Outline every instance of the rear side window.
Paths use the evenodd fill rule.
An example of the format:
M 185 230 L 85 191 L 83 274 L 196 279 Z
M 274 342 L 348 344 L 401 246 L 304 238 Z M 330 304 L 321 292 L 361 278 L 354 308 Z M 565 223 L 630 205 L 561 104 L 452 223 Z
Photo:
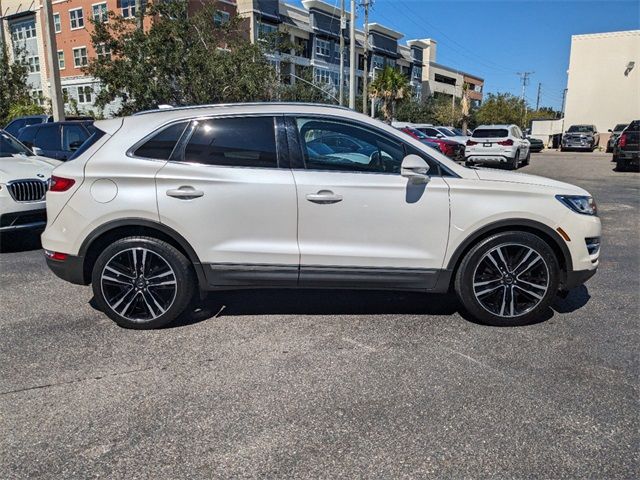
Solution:
M 60 150 L 60 129 L 59 125 L 55 125 L 49 126 L 46 124 L 40 127 L 36 135 L 34 144 L 35 146 L 44 150 Z
M 510 136 L 507 129 L 475 129 L 472 136 L 476 138 L 501 138 Z
M 182 134 L 188 122 L 181 122 L 168 126 L 155 135 L 141 146 L 135 150 L 134 155 L 140 157 L 155 159 L 166 160 L 170 158 L 171 154 Z
M 224 118 L 194 121 L 194 130 L 185 148 L 183 161 L 188 162 L 212 165 L 264 168 L 277 168 L 277 159 L 273 117 L 251 117 L 249 118 Z

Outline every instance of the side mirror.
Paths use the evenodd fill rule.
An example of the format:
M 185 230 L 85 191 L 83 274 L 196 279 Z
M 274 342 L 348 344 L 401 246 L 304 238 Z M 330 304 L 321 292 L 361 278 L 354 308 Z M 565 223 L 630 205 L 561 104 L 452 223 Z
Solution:
M 437 133 L 436 138 L 440 138 L 440 139 L 444 137 L 444 135 L 442 134 L 438 134 Z
M 33 146 L 32 149 L 33 153 L 36 155 L 42 156 L 44 152 L 43 151 L 41 148 Z
M 424 159 L 422 159 L 419 155 L 411 154 L 404 157 L 401 166 L 401 176 L 408 178 L 416 183 L 426 183 L 429 179 L 428 170 L 429 172 L 429 166 Z
M 608 129 L 608 132 L 612 132 L 612 129 Z

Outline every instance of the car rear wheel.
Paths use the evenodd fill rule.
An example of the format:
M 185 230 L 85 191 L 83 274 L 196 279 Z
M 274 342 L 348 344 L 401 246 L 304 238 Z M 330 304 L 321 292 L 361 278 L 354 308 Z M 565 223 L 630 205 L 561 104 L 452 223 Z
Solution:
M 546 242 L 536 235 L 526 232 L 502 232 L 485 239 L 471 249 L 464 257 L 456 273 L 455 282 L 455 291 L 464 308 L 476 319 L 486 324 L 498 326 L 513 326 L 529 324 L 541 318 L 548 309 L 558 289 L 559 279 L 559 269 L 557 260 L 553 251 Z
M 507 161 L 507 169 L 510 170 L 515 170 L 518 168 L 520 161 L 520 152 L 518 149 L 514 158 Z
M 105 249 L 98 257 L 93 268 L 92 277 L 93 292 L 99 308 L 121 327 L 136 329 L 150 329 L 162 327 L 172 322 L 184 312 L 192 299 L 195 289 L 195 279 L 192 267 L 188 259 L 172 245 L 158 239 L 149 237 L 128 237 L 115 242 Z

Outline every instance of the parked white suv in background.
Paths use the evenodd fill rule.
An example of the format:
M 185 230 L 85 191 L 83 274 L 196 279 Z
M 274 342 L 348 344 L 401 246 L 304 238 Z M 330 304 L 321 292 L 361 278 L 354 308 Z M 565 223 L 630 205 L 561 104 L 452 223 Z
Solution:
M 4 130 L 0 130 L 0 233 L 42 229 L 46 226 L 45 195 L 49 178 L 53 169 L 62 162 L 34 155 L 31 151 Z
M 479 164 L 488 165 L 503 165 L 512 170 L 517 169 L 521 164 L 528 165 L 530 160 L 530 143 L 517 125 L 482 125 L 475 129 L 470 139 L 467 140 L 465 152 L 466 162 L 468 166 Z
M 456 292 L 465 309 L 478 320 L 495 325 L 522 325 L 543 316 L 558 291 L 578 286 L 594 274 L 598 265 L 601 226 L 592 197 L 579 187 L 539 177 L 463 167 L 393 127 L 347 109 L 316 105 L 264 103 L 168 109 L 96 122 L 97 131 L 83 147 L 84 151 L 74 160 L 57 167 L 47 196 L 48 224 L 42 238 L 49 267 L 60 277 L 78 284 L 92 283 L 98 306 L 122 327 L 151 328 L 166 325 L 188 309 L 196 291 L 251 287 L 295 287 L 415 290 L 421 292 Z

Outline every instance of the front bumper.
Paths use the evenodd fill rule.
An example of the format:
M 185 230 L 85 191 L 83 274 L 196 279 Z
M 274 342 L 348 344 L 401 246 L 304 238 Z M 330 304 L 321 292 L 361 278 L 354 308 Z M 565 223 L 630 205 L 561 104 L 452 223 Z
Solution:
M 48 266 L 53 273 L 60 278 L 71 283 L 79 285 L 87 285 L 89 282 L 85 280 L 84 269 L 84 257 L 78 256 L 68 255 L 65 260 L 55 260 L 45 255 L 46 261 Z
M 44 230 L 46 223 L 46 209 L 38 209 L 36 210 L 28 210 L 17 212 L 11 212 L 0 215 L 0 232 L 7 232 L 33 230 Z

